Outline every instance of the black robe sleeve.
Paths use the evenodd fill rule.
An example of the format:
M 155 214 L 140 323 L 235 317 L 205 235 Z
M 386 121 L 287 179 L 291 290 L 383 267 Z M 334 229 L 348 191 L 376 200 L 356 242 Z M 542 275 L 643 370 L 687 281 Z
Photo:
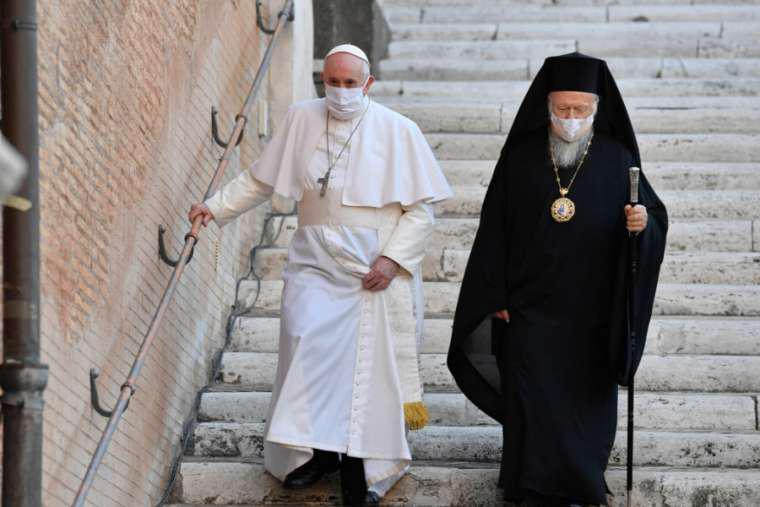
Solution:
M 495 312 L 509 308 L 507 294 L 508 237 L 506 156 L 503 152 L 501 158 L 496 167 L 482 206 L 479 225 L 464 275 L 456 308 L 452 337 L 448 357 L 448 366 L 462 392 L 482 410 L 496 420 L 502 421 L 502 404 L 500 400 L 499 376 L 493 347 L 500 345 L 504 322 L 492 316 Z
M 609 354 L 610 365 L 616 380 L 622 386 L 627 386 L 638 368 L 645 348 L 647 332 L 653 309 L 660 268 L 664 255 L 668 223 L 668 217 L 665 207 L 642 172 L 639 187 L 639 203 L 646 206 L 648 215 L 647 227 L 637 236 L 639 265 L 633 304 L 635 311 L 634 321 L 636 340 L 635 347 L 631 342 L 630 327 L 628 311 L 631 296 L 630 263 L 629 251 L 625 248 L 618 265 L 615 290 L 615 303 L 613 307 Z

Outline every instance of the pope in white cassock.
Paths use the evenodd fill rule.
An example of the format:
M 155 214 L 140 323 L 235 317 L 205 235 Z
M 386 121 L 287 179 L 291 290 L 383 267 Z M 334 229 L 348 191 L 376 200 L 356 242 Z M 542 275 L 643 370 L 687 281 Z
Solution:
M 344 504 L 357 505 L 377 502 L 408 469 L 412 459 L 406 437 L 407 429 L 420 429 L 427 421 L 418 366 L 418 347 L 422 332 L 423 308 L 420 265 L 434 225 L 433 203 L 451 197 L 451 190 L 427 142 L 414 122 L 371 100 L 367 93 L 373 82 L 366 53 L 353 45 L 341 45 L 327 53 L 323 75 L 327 98 L 294 103 L 258 161 L 204 203 L 192 206 L 190 220 L 202 213 L 204 225 L 213 219 L 221 226 L 277 193 L 298 202 L 298 228 L 289 247 L 282 298 L 279 359 L 264 437 L 265 468 L 292 489 L 307 487 L 340 469 Z

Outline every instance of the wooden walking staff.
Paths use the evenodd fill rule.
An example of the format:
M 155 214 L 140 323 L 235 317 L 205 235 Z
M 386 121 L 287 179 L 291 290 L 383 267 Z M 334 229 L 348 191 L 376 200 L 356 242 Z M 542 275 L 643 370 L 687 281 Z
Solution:
M 190 231 L 185 235 L 184 244 L 178 260 L 168 262 L 174 269 L 132 366 L 128 377 L 122 385 L 119 397 L 113 410 L 109 411 L 102 410 L 99 406 L 94 380 L 98 373 L 93 369 L 90 374 L 93 388 L 92 399 L 98 413 L 108 418 L 108 422 L 82 481 L 72 507 L 82 507 L 94 480 L 98 468 L 116 431 L 119 422 L 136 390 L 136 382 L 169 304 L 175 292 L 180 278 L 198 240 L 202 224 L 202 215 L 194 219 Z M 275 45 L 287 25 L 293 18 L 294 0 L 285 0 L 284 6 L 278 15 L 274 30 L 266 31 L 272 34 L 261 63 L 242 108 L 236 117 L 234 127 L 227 143 L 224 144 L 225 149 L 204 197 L 204 201 L 215 193 L 219 186 L 230 160 L 232 153 L 242 137 L 243 131 L 254 102 L 269 67 Z M 260 13 L 260 1 L 257 1 L 256 8 Z
M 629 286 L 627 310 L 628 314 L 627 323 L 630 342 L 630 366 L 628 382 L 627 411 L 627 461 L 626 470 L 627 506 L 631 507 L 633 480 L 634 407 L 634 365 L 637 342 L 635 301 L 638 266 L 638 247 L 637 234 L 629 232 L 628 240 L 629 256 Z M 640 169 L 636 167 L 629 167 L 630 196 L 629 204 L 634 208 L 638 203 L 638 190 Z

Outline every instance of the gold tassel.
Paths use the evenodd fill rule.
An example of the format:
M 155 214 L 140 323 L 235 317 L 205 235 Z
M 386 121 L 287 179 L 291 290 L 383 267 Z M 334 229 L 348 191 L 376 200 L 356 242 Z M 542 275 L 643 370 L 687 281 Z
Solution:
M 429 420 L 428 410 L 422 401 L 418 401 L 416 402 L 409 402 L 403 404 L 405 421 L 410 430 L 419 430 L 426 426 Z
M 32 205 L 31 201 L 25 198 L 17 196 L 11 195 L 6 197 L 5 201 L 0 204 L 7 206 L 7 207 L 14 208 L 20 211 L 25 212 L 31 209 Z

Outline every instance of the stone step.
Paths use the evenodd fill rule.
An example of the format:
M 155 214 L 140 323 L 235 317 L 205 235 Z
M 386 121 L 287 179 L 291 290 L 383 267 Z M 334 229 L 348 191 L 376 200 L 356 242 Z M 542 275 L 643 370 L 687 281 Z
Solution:
M 550 40 L 518 40 L 484 41 L 409 41 L 392 42 L 389 44 L 387 59 L 423 59 L 427 58 L 442 59 L 504 60 L 507 55 L 509 59 L 528 58 L 545 58 L 549 56 L 576 51 L 576 42 L 571 39 L 559 39 L 555 38 Z
M 549 6 L 565 5 L 572 6 L 634 5 L 700 5 L 707 4 L 712 5 L 724 3 L 734 5 L 760 5 L 760 0 L 383 0 L 384 9 L 401 8 L 415 8 L 420 10 L 435 7 L 440 7 L 444 6 L 473 9 L 479 9 L 485 6 L 500 6 L 506 8 L 518 8 L 526 5 Z
M 702 5 L 741 5 L 748 6 L 760 4 L 760 0 L 383 0 L 383 10 L 408 9 L 409 13 L 404 16 L 411 18 L 415 15 L 425 17 L 422 11 L 427 11 L 432 8 L 438 8 L 480 10 L 484 8 L 494 8 L 499 7 L 512 10 L 529 6 L 533 8 L 548 8 L 566 6 L 573 7 L 601 7 L 617 5 L 640 6 L 670 5 L 675 6 Z M 478 23 L 485 23 L 487 18 L 474 21 Z
M 378 75 L 382 80 L 483 81 L 522 80 L 533 79 L 543 63 L 543 59 L 529 59 L 477 60 L 447 59 L 389 59 L 380 61 Z M 683 78 L 725 80 L 727 76 L 743 78 L 760 78 L 760 58 L 627 58 L 613 57 L 605 59 L 616 79 L 637 78 Z
M 756 38 L 758 33 L 758 23 L 756 22 L 728 21 L 722 23 L 722 29 L 721 38 L 727 39 L 744 38 Z
M 760 253 L 744 252 L 676 252 L 668 252 L 663 262 L 660 275 L 660 283 L 744 284 L 760 284 Z M 446 249 L 435 250 L 429 249 L 423 263 L 423 279 L 429 281 L 461 281 L 469 256 L 471 251 L 462 249 Z M 256 272 L 263 280 L 276 280 L 282 278 L 282 272 L 287 259 L 287 248 L 268 248 L 259 250 L 255 262 Z M 461 245 L 461 248 L 468 248 L 470 245 Z
M 653 314 L 669 316 L 760 316 L 760 286 L 744 285 L 663 284 L 659 284 Z M 454 282 L 424 282 L 425 300 L 425 311 L 427 315 L 451 315 L 454 311 L 459 290 L 459 284 Z M 280 300 L 282 289 L 282 281 L 262 281 L 255 309 L 264 312 L 279 312 Z M 244 281 L 240 285 L 240 304 L 245 308 L 254 308 L 253 304 L 256 294 L 256 282 Z
M 474 116 L 463 109 L 473 108 L 481 112 L 501 110 L 503 115 L 499 118 L 512 118 L 521 104 L 522 97 L 506 97 L 502 99 L 476 96 L 469 99 L 461 97 L 457 98 L 432 96 L 422 97 L 412 95 L 408 97 L 381 95 L 373 99 L 407 116 L 416 115 L 422 118 L 424 113 L 437 114 L 432 108 L 445 107 L 449 114 L 454 114 Z M 630 113 L 645 113 L 649 111 L 667 110 L 673 112 L 696 110 L 710 110 L 725 111 L 748 110 L 752 111 L 760 109 L 760 102 L 755 95 L 740 96 L 692 95 L 679 97 L 669 96 L 652 96 L 648 97 L 632 96 L 625 99 L 627 108 Z
M 648 391 L 734 392 L 760 392 L 760 356 L 676 355 L 664 356 L 645 354 L 636 378 L 636 389 Z M 219 380 L 224 389 L 267 391 L 271 390 L 277 363 L 277 353 L 241 352 L 224 352 Z M 446 365 L 446 354 L 421 354 L 420 359 L 421 377 L 427 391 L 459 391 Z
M 757 467 L 760 462 L 760 432 L 735 433 L 636 431 L 635 438 L 634 464 L 640 466 L 715 467 L 733 467 L 746 469 Z M 442 427 L 430 426 L 417 432 L 411 432 L 409 438 L 413 456 L 423 460 L 447 459 L 492 462 L 501 461 L 502 431 L 500 427 Z M 618 431 L 610 459 L 610 465 L 624 465 L 626 460 L 625 432 Z
M 760 231 L 757 227 L 757 223 L 750 220 L 680 220 L 671 218 L 668 233 L 667 246 L 669 251 L 687 251 L 694 250 L 719 252 L 724 251 L 743 252 L 760 251 Z M 472 244 L 477 227 L 477 219 L 452 219 L 440 218 L 437 223 L 441 225 L 433 234 L 431 244 L 436 246 L 440 243 L 445 248 L 456 248 L 457 240 L 461 244 Z
M 390 80 L 379 80 L 371 87 L 371 94 L 376 97 L 404 97 L 422 99 L 451 99 L 463 101 L 472 100 L 502 101 L 520 104 L 527 91 L 530 82 L 522 80 L 500 81 L 450 81 L 443 84 L 437 81 L 410 80 L 406 81 Z M 617 84 L 626 102 L 637 97 L 648 99 L 659 97 L 675 99 L 699 96 L 727 97 L 732 96 L 747 96 L 756 97 L 760 92 L 760 79 L 752 78 L 699 79 L 693 78 L 632 79 L 617 79 Z M 747 101 L 753 103 L 752 98 Z
M 728 22 L 724 24 L 719 21 L 703 22 L 677 22 L 633 22 L 539 23 L 512 22 L 498 23 L 490 22 L 465 24 L 460 22 L 447 24 L 394 23 L 391 27 L 393 43 L 404 41 L 475 41 L 550 39 L 568 39 L 582 42 L 614 38 L 628 43 L 631 51 L 637 51 L 637 45 L 643 42 L 648 45 L 651 41 L 658 42 L 654 49 L 666 48 L 679 51 L 681 42 L 690 40 L 692 53 L 695 53 L 697 40 L 702 37 L 733 39 L 749 39 L 752 34 L 760 30 L 760 22 Z
M 760 284 L 760 254 L 749 252 L 744 253 L 728 252 L 684 252 L 669 250 L 663 262 L 659 279 L 659 283 L 698 284 Z M 423 261 L 423 278 L 427 281 L 445 281 L 456 282 L 461 281 L 470 254 L 469 250 L 451 249 L 431 250 L 429 254 Z M 270 280 L 280 279 L 286 256 L 284 249 L 275 258 L 262 256 L 257 272 L 262 273 Z
M 596 22 L 662 22 L 669 21 L 692 22 L 739 21 L 743 22 L 760 20 L 760 5 L 727 5 L 723 4 L 703 5 L 590 5 L 542 5 L 520 4 L 518 8 L 507 8 L 503 5 L 495 4 L 481 4 L 477 8 L 456 6 L 400 7 L 384 7 L 385 17 L 390 24 L 407 23 L 441 24 L 446 23 L 480 23 L 486 20 L 490 22 L 561 22 L 565 23 Z
M 235 505 L 251 504 L 260 505 L 312 505 L 317 503 L 334 504 L 340 493 L 337 475 L 308 489 L 299 491 L 287 490 L 257 462 L 193 461 L 186 458 L 181 465 L 173 501 L 186 503 L 167 506 L 178 507 L 211 503 Z M 718 505 L 738 507 L 753 507 L 760 504 L 760 473 L 749 470 L 714 468 L 689 470 L 652 467 L 636 467 L 634 475 L 633 507 L 649 507 L 659 505 Z M 408 474 L 399 481 L 383 499 L 383 505 L 435 505 L 439 506 L 488 505 L 513 505 L 502 503 L 502 491 L 497 489 L 498 467 L 458 463 L 433 466 L 415 463 Z M 606 471 L 606 480 L 615 496 L 610 496 L 609 507 L 622 507 L 626 505 L 625 471 L 617 466 Z M 708 504 L 694 503 L 703 497 Z
M 760 152 L 756 149 L 760 144 L 760 135 L 756 134 L 639 134 L 637 138 L 641 155 L 645 164 L 649 161 L 674 162 L 760 162 Z M 506 138 L 504 134 L 495 134 L 429 133 L 426 137 L 437 158 L 441 160 L 491 160 L 498 158 Z
M 760 5 L 760 0 L 383 0 L 383 9 L 393 9 L 398 8 L 417 9 L 418 11 L 441 7 L 475 9 L 498 6 L 505 8 L 520 8 L 526 5 L 551 7 L 552 6 L 600 6 L 623 5 L 713 5 L 721 4 L 738 5 Z
M 742 190 L 712 191 L 706 190 L 690 191 L 659 191 L 658 194 L 667 207 L 669 216 L 675 218 L 704 220 L 711 219 L 755 219 L 760 218 L 760 210 L 756 205 L 760 196 L 760 192 L 755 190 Z M 486 190 L 481 186 L 454 187 L 454 196 L 446 201 L 435 205 L 436 215 L 440 217 L 475 217 L 479 216 Z
M 646 353 L 656 355 L 674 355 L 678 354 L 699 355 L 760 355 L 760 320 L 751 318 L 674 318 L 654 317 L 650 323 L 646 346 Z M 277 317 L 241 317 L 236 322 L 233 328 L 229 352 L 278 352 L 280 323 Z M 422 353 L 446 354 L 450 343 L 452 320 L 443 318 L 439 319 L 430 318 L 425 320 L 424 329 L 424 339 L 420 349 Z
M 682 22 L 689 21 L 737 21 L 741 22 L 760 21 L 760 5 L 726 5 L 716 4 L 714 5 L 694 5 L 690 6 L 674 5 L 612 5 L 608 7 L 608 21 L 612 22 L 639 21 L 657 22 L 668 21 L 678 21 Z
M 405 41 L 393 42 L 389 43 L 387 59 L 415 59 L 434 58 L 457 59 L 478 59 L 503 60 L 505 55 L 515 59 L 520 58 L 545 58 L 549 56 L 576 51 L 576 42 L 571 39 L 560 39 L 556 37 L 547 40 L 534 39 L 528 40 L 474 41 Z
M 671 252 L 665 257 L 661 269 L 660 280 L 665 283 L 730 284 L 749 284 L 760 285 L 760 253 L 738 253 L 716 252 L 705 253 Z
M 681 220 L 670 217 L 667 245 L 669 251 L 751 252 L 760 252 L 760 223 L 749 220 Z M 429 247 L 429 251 L 436 252 L 446 249 L 460 249 L 469 247 L 472 243 L 478 226 L 478 218 L 454 218 L 438 217 Z M 288 217 L 274 246 L 285 247 L 289 244 L 297 227 L 296 217 Z
M 652 110 L 662 110 L 678 111 L 698 109 L 739 110 L 745 109 L 752 110 L 760 109 L 760 101 L 754 95 L 743 95 L 718 96 L 709 95 L 673 96 L 655 96 L 643 97 L 634 95 L 625 99 L 628 111 L 640 112 Z M 463 99 L 453 100 L 449 97 L 425 97 L 381 96 L 374 99 L 392 108 L 407 108 L 420 114 L 419 107 L 441 106 L 453 108 L 452 114 L 456 113 L 456 108 L 477 107 L 489 107 L 495 109 L 502 109 L 508 112 L 517 110 L 521 104 L 522 97 L 507 97 L 500 99 L 482 98 Z
M 661 430 L 708 430 L 731 431 L 756 429 L 755 410 L 755 398 L 746 395 L 710 394 L 656 393 L 636 392 L 634 419 L 637 428 Z M 199 421 L 214 422 L 265 423 L 267 416 L 271 392 L 207 392 L 202 395 L 198 417 Z M 430 415 L 430 424 L 442 426 L 467 426 L 494 425 L 498 423 L 482 412 L 461 393 L 425 393 L 424 400 Z M 624 390 L 618 405 L 618 428 L 625 429 L 627 422 L 627 404 L 624 400 Z
M 510 36 L 499 40 L 453 40 L 415 40 L 397 41 L 389 44 L 388 59 L 412 59 L 439 58 L 451 60 L 465 59 L 488 60 L 499 60 L 519 58 L 539 58 L 576 51 L 602 58 L 617 57 L 654 57 L 713 58 L 760 57 L 760 42 L 754 39 L 739 38 L 735 39 L 725 39 L 714 36 L 701 36 L 692 34 L 677 36 L 665 33 L 655 34 L 622 33 L 618 34 L 605 30 L 609 34 L 604 39 L 597 36 L 587 37 L 579 34 L 573 37 L 559 36 L 537 38 L 533 37 Z
M 676 190 L 760 190 L 760 164 L 752 163 L 716 163 L 650 162 L 645 165 L 644 170 L 649 181 L 657 191 Z M 447 160 L 439 162 L 451 186 L 488 186 L 497 162 L 493 160 L 456 161 Z
M 634 464 L 640 466 L 719 467 L 749 469 L 760 465 L 760 432 L 687 432 L 637 431 Z M 502 429 L 497 426 L 462 427 L 429 426 L 421 430 L 410 432 L 409 439 L 412 454 L 416 460 L 498 462 L 501 457 Z M 208 422 L 197 425 L 193 438 L 193 456 L 257 458 L 263 457 L 263 423 L 230 423 Z M 618 430 L 610 459 L 611 466 L 625 464 L 625 433 Z
M 415 6 L 385 6 L 383 10 L 384 16 L 391 27 L 399 23 L 431 23 L 435 24 L 459 22 L 469 24 L 482 22 L 486 20 L 495 22 L 506 21 L 517 21 L 536 22 L 541 21 L 554 22 L 558 21 L 577 22 L 607 22 L 607 6 L 591 6 L 561 5 L 563 6 L 522 4 L 517 8 L 507 8 L 503 5 L 495 4 L 487 5 L 479 5 L 477 9 L 454 6 L 430 6 L 422 8 Z
M 760 253 L 706 252 L 695 253 L 687 252 L 671 252 L 665 256 L 661 269 L 659 283 L 700 284 L 749 284 L 760 285 Z M 470 253 L 466 250 L 445 250 L 440 258 L 434 257 L 423 264 L 423 274 L 426 280 L 456 282 L 461 281 Z M 270 279 L 280 278 L 281 270 L 268 269 Z M 280 262 L 280 267 L 285 256 L 283 255 Z
M 663 105 L 655 104 L 639 107 L 632 106 L 629 100 L 628 109 L 634 129 L 638 134 L 649 133 L 692 133 L 696 134 L 719 133 L 760 133 L 760 100 L 730 97 L 729 105 L 739 107 L 700 107 L 695 104 L 688 106 L 680 106 L 676 104 Z M 415 121 L 423 132 L 432 133 L 508 133 L 512 126 L 519 104 L 515 103 L 458 102 L 420 101 L 381 101 L 386 105 Z M 702 102 L 712 102 L 716 105 L 726 98 L 708 98 Z M 661 100 L 652 102 L 666 102 Z
M 493 42 L 507 40 L 549 40 L 572 41 L 578 51 L 604 58 L 613 57 L 644 57 L 659 56 L 664 57 L 709 58 L 758 57 L 757 35 L 760 31 L 760 22 L 658 22 L 652 23 L 630 22 L 606 23 L 538 23 L 436 24 L 394 24 L 391 47 L 399 51 L 391 53 L 392 57 L 415 58 L 415 53 L 410 51 L 413 46 L 401 46 L 407 41 L 446 41 L 446 50 L 436 49 L 439 54 L 446 54 L 448 58 L 458 57 L 454 50 L 460 43 L 475 42 L 485 45 L 485 49 L 471 46 L 469 51 L 489 58 L 517 57 L 515 53 L 500 50 L 500 46 Z
M 760 219 L 760 208 L 758 204 L 760 197 L 760 191 L 751 190 L 714 191 L 710 190 L 696 191 L 659 191 L 658 194 L 667 207 L 669 217 L 695 219 Z M 453 197 L 435 205 L 436 216 L 465 217 L 475 217 L 479 216 L 486 190 L 483 186 L 467 186 L 465 187 L 455 187 Z M 572 193 L 568 196 L 572 198 Z

